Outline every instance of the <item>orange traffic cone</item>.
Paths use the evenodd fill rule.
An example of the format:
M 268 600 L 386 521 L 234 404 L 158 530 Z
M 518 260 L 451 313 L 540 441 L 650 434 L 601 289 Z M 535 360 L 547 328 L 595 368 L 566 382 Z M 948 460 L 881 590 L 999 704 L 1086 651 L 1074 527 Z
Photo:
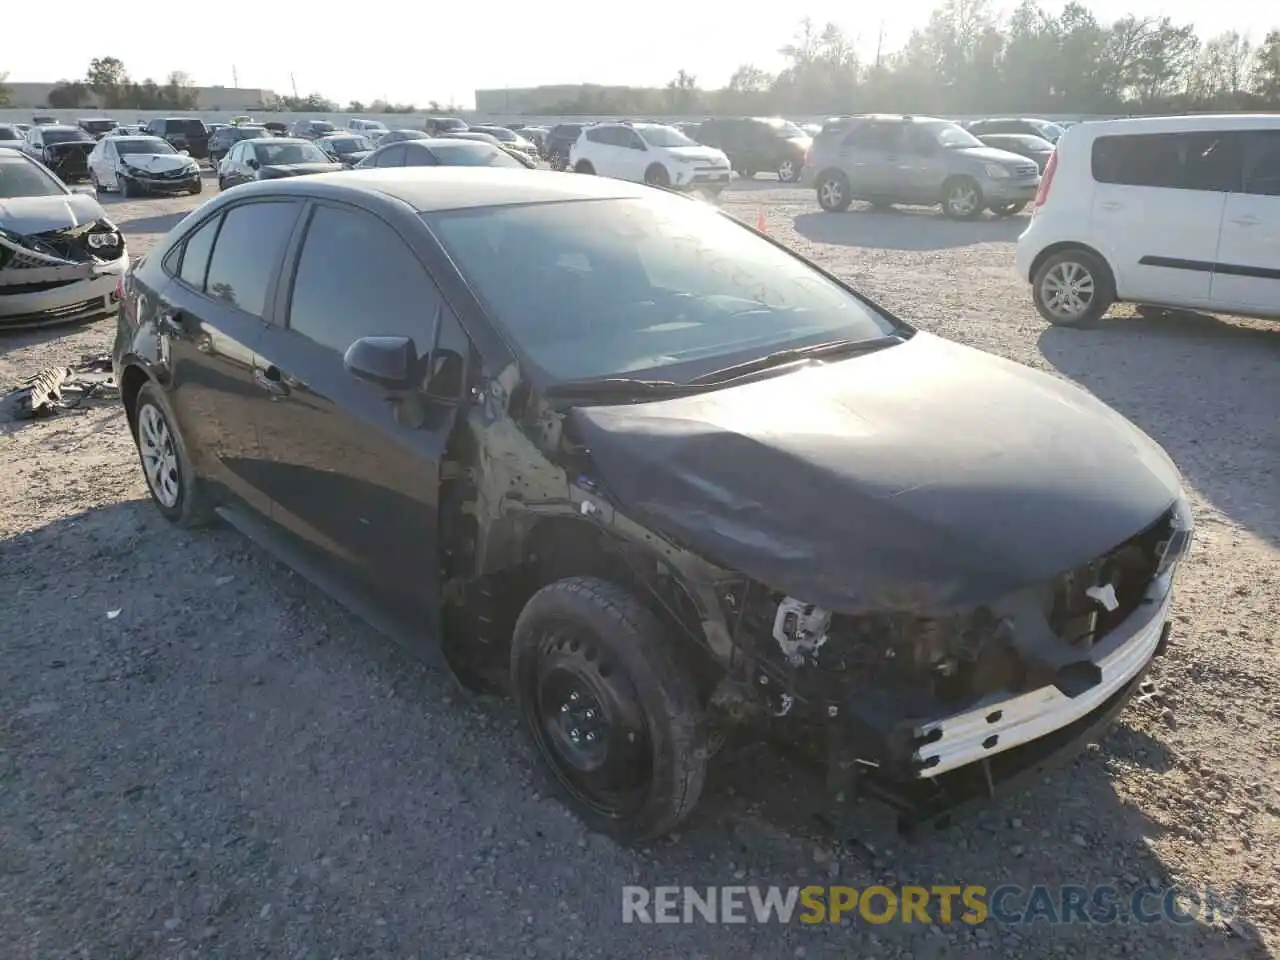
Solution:
M 765 233 L 767 232 L 767 223 L 762 209 L 758 211 L 758 215 L 756 223 L 756 228 L 758 232 Z

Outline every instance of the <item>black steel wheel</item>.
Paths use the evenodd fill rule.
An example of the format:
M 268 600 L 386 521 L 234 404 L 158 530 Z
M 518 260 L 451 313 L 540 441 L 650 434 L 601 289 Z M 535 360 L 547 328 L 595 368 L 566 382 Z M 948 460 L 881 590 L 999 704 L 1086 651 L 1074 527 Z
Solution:
M 705 773 L 702 712 L 691 677 L 672 655 L 664 629 L 651 612 L 628 590 L 597 578 L 579 577 L 554 582 L 534 595 L 521 613 L 514 632 L 511 665 L 513 691 L 526 728 L 534 744 L 539 766 L 565 802 L 590 828 L 628 843 L 667 834 L 690 813 L 700 794 Z

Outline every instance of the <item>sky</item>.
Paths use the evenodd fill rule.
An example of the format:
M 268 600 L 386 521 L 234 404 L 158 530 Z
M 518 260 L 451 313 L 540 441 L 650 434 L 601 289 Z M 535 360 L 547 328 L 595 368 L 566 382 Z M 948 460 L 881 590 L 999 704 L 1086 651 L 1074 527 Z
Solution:
M 127 17 L 125 31 L 91 28 L 102 8 L 89 0 L 65 0 L 57 7 L 64 22 L 80 22 L 82 30 L 56 30 L 57 42 L 12 42 L 51 36 L 50 16 L 44 5 L 1 1 L 6 5 L 0 67 L 12 82 L 83 78 L 89 60 L 98 55 L 120 57 L 132 78 L 162 81 L 173 69 L 187 72 L 197 84 L 268 88 L 280 94 L 318 92 L 338 101 L 383 99 L 425 105 L 430 99 L 470 107 L 475 89 L 593 82 L 608 85 L 663 86 L 683 68 L 704 88 L 722 87 L 737 66 L 748 62 L 773 72 L 785 64 L 776 50 L 789 42 L 806 14 L 819 25 L 834 21 L 855 41 L 864 60 L 873 59 L 882 25 L 886 52 L 903 44 L 913 28 L 926 22 L 936 0 L 901 0 L 868 8 L 845 0 L 804 0 L 796 4 L 746 4 L 738 0 L 703 0 L 695 4 L 601 4 L 516 0 L 411 5 L 394 0 L 367 0 L 341 5 L 256 4 L 248 18 L 218 16 L 213 6 L 197 3 L 170 5 L 162 17 Z M 1280 8 L 1270 4 L 1215 5 L 1189 0 L 1087 0 L 1098 19 L 1106 23 L 1125 15 L 1168 15 L 1178 23 L 1194 23 L 1203 37 L 1233 28 L 1260 40 L 1267 30 L 1280 26 Z M 1008 14 L 1017 0 L 995 0 L 994 9 Z M 1050 1 L 1043 6 L 1055 14 L 1063 3 Z

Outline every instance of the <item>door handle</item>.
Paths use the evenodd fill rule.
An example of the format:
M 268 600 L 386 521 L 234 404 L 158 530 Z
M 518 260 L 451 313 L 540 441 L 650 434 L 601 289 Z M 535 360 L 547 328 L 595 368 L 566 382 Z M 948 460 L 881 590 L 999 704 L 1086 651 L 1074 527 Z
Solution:
M 1232 223 L 1243 227 L 1254 226 L 1261 223 L 1261 219 L 1253 215 L 1245 215 L 1245 216 L 1231 220 Z
M 177 337 L 185 336 L 186 332 L 183 315 L 181 311 L 174 310 L 162 312 L 159 318 L 159 324 L 164 332 Z
M 290 392 L 289 386 L 283 382 L 281 371 L 272 364 L 264 369 L 254 369 L 253 376 L 255 383 L 275 398 L 287 397 Z
M 1115 201 L 1104 201 L 1099 204 L 1101 210 L 1112 212 L 1121 210 L 1125 207 L 1122 203 Z

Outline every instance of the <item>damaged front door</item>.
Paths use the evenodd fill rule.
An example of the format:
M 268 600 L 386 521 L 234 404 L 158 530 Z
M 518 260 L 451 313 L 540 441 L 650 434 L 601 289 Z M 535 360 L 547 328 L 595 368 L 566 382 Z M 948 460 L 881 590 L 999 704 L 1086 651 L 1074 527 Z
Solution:
M 386 601 L 407 603 L 434 628 L 439 594 L 437 515 L 440 464 L 457 406 L 433 402 L 424 389 L 393 396 L 377 385 L 357 379 L 344 369 L 344 351 L 360 337 L 409 337 L 425 373 L 426 356 L 434 344 L 442 301 L 428 274 L 398 233 L 375 215 L 349 206 L 315 205 L 300 251 L 286 315 L 288 325 L 268 328 L 259 346 L 258 386 L 270 400 L 258 408 L 258 421 L 273 519 L 344 574 L 351 574 Z

